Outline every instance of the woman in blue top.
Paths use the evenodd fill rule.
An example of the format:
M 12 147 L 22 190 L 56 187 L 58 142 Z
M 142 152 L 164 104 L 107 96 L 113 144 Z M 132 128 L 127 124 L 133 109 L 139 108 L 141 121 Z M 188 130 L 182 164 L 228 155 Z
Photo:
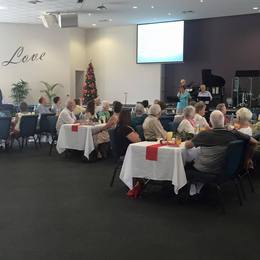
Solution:
M 176 113 L 178 114 L 182 114 L 183 111 L 185 107 L 187 107 L 189 104 L 189 100 L 191 97 L 190 93 L 187 91 L 186 91 L 184 86 L 182 84 L 179 89 L 179 91 L 177 95 L 178 99 L 179 97 L 179 102 L 177 104 L 177 109 Z

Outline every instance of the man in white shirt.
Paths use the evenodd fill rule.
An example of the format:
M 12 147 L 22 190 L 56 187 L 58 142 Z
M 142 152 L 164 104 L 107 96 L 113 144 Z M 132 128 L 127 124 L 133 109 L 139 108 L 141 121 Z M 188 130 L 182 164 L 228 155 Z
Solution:
M 204 84 L 203 83 L 200 87 L 200 91 L 198 95 L 198 99 L 201 98 L 209 98 L 209 99 L 211 102 L 213 98 L 210 92 L 206 90 L 206 85 Z M 205 104 L 208 104 L 209 102 L 210 101 L 205 101 Z
M 73 109 L 74 111 L 76 105 L 74 100 L 68 100 L 65 108 L 63 109 L 58 118 L 56 126 L 57 131 L 58 133 L 60 129 L 63 124 L 72 124 L 76 122 L 76 118 L 73 112 Z

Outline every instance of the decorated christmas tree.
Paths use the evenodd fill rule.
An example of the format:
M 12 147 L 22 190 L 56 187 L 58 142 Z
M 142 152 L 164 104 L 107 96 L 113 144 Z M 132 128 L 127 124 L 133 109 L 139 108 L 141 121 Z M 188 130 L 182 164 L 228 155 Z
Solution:
M 92 62 L 90 62 L 90 63 L 87 70 L 86 79 L 83 85 L 83 103 L 86 104 L 91 100 L 95 99 L 97 96 L 96 80 L 94 72 L 94 68 Z

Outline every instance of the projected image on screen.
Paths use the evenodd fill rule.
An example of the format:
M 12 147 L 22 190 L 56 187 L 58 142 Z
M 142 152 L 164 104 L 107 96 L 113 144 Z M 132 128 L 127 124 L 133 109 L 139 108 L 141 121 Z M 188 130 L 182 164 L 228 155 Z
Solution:
M 171 22 L 150 24 L 138 25 L 137 57 L 137 63 L 147 63 L 182 62 L 183 60 L 184 31 L 184 21 L 179 21 L 177 22 Z

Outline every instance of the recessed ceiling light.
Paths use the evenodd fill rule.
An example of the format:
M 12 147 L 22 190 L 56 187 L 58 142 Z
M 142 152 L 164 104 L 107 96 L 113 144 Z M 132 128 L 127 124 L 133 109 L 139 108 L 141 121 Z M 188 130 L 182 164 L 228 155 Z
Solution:
M 95 25 L 97 24 L 92 24 L 93 27 L 97 26 Z
M 0 6 L 0 10 L 4 10 L 8 9 L 8 8 L 4 6 Z
M 154 9 L 154 6 L 152 4 L 151 8 Z
M 260 8 L 258 7 L 253 7 L 253 10 L 258 10 Z
M 138 8 L 138 6 L 134 6 L 131 8 L 136 9 Z
M 109 18 L 109 22 L 112 22 L 114 20 L 110 19 Z
M 88 12 L 88 16 L 91 16 L 93 14 L 89 13 Z
M 169 12 L 168 15 L 171 16 L 173 14 Z
M 205 0 L 200 0 L 200 3 L 203 3 L 204 1 Z

